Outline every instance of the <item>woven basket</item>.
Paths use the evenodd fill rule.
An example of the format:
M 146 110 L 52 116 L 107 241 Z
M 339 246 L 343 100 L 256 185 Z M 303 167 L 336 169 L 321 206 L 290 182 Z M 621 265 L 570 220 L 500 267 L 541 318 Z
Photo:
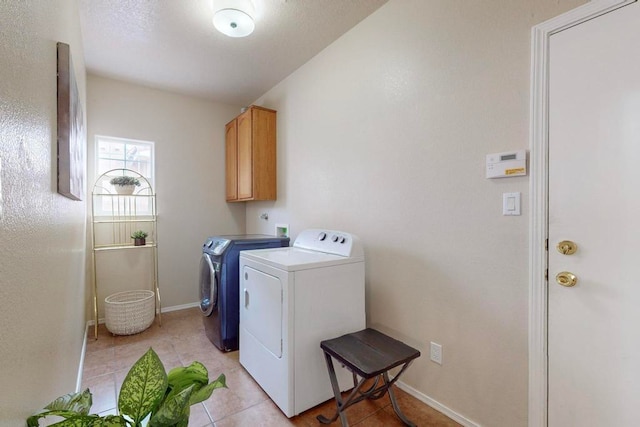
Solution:
M 109 296 L 105 299 L 105 320 L 107 329 L 112 333 L 118 335 L 129 335 L 138 333 L 148 328 L 153 322 L 155 315 L 155 307 L 154 292 L 146 290 L 136 290 L 116 293 Z

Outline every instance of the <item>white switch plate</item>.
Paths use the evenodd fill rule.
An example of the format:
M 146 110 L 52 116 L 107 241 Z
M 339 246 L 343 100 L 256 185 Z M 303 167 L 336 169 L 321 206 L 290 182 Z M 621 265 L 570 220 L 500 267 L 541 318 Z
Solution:
M 432 342 L 430 342 L 430 359 L 436 363 L 442 365 L 442 346 L 439 344 Z
M 521 215 L 521 192 L 515 192 L 513 193 L 503 193 L 503 216 L 517 216 Z

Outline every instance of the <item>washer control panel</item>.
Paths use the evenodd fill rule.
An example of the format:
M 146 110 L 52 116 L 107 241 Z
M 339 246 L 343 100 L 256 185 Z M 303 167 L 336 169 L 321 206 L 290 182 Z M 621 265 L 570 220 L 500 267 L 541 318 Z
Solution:
M 347 237 L 343 235 L 336 234 L 332 234 L 330 238 L 332 242 L 336 243 L 345 244 L 347 241 Z M 327 238 L 327 232 L 323 231 L 319 233 L 318 238 L 319 241 L 325 241 Z
M 308 229 L 301 232 L 296 239 L 293 246 L 306 249 L 344 256 L 351 257 L 363 257 L 363 252 L 359 239 L 355 235 L 345 232 L 333 230 L 313 229 Z
M 203 247 L 203 251 L 213 255 L 221 255 L 228 246 L 230 242 L 230 240 L 222 238 L 208 238 Z

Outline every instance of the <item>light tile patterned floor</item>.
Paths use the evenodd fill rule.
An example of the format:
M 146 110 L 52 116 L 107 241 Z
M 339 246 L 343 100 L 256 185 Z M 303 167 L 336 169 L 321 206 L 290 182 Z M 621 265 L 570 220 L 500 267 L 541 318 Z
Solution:
M 315 417 L 320 414 L 331 415 L 335 410 L 335 403 L 330 400 L 288 420 L 238 362 L 238 352 L 223 353 L 213 346 L 204 334 L 203 319 L 199 309 L 195 308 L 162 314 L 162 328 L 155 324 L 143 333 L 130 336 L 112 336 L 102 324 L 99 329 L 99 340 L 93 340 L 93 329 L 90 330 L 83 373 L 83 387 L 89 387 L 93 395 L 92 413 L 116 413 L 117 396 L 122 382 L 132 364 L 151 346 L 159 355 L 168 372 L 172 367 L 189 364 L 195 360 L 202 362 L 209 371 L 211 379 L 225 372 L 228 389 L 217 389 L 208 401 L 192 406 L 189 427 L 212 427 L 254 426 L 267 427 L 294 426 L 322 426 Z M 359 427 L 388 426 L 403 426 L 395 415 L 387 396 L 377 401 L 365 401 L 348 408 L 347 415 L 350 425 Z M 401 408 L 407 417 L 419 426 L 460 426 L 455 422 L 399 389 L 394 387 Z M 338 420 L 331 426 L 340 426 Z

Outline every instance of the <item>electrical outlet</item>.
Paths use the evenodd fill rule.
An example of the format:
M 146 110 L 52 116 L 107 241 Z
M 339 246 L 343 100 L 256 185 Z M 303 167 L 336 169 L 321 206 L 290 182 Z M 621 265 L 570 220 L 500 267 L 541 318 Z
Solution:
M 442 365 L 442 346 L 439 344 L 432 342 L 430 342 L 430 359 L 436 363 Z

